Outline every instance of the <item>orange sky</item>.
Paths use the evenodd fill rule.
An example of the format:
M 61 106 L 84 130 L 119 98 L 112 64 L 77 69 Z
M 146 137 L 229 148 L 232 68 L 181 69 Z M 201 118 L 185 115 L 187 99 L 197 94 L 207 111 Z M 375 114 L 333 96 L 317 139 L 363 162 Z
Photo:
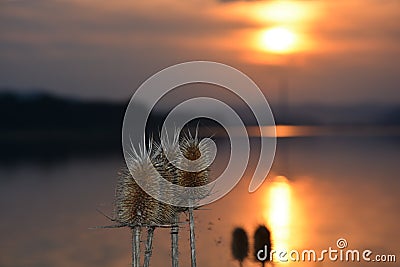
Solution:
M 400 2 L 396 0 L 388 1 L 366 0 L 331 1 L 237 1 L 195 0 L 191 1 L 157 0 L 144 2 L 91 0 L 71 1 L 43 1 L 3 1 L 0 11 L 0 47 L 0 88 L 44 88 L 52 92 L 90 98 L 123 99 L 129 97 L 138 85 L 157 71 L 173 64 L 191 60 L 210 60 L 230 64 L 246 73 L 258 83 L 269 99 L 276 100 L 279 84 L 282 79 L 288 79 L 290 86 L 290 98 L 292 102 L 341 104 L 374 102 L 399 104 L 400 64 L 396 58 L 400 58 L 400 29 L 398 21 L 400 14 Z M 282 35 L 271 34 L 270 30 L 277 28 L 286 33 L 281 41 Z

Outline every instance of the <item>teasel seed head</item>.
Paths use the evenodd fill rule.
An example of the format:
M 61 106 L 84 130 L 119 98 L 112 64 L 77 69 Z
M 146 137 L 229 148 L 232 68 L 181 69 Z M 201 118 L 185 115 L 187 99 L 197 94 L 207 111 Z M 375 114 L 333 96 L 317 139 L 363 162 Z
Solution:
M 196 168 L 197 167 L 201 168 L 201 170 L 197 172 L 192 172 L 179 169 L 178 174 L 178 185 L 186 187 L 200 187 L 206 185 L 209 181 L 209 177 L 210 169 L 208 165 L 209 160 L 211 156 L 209 144 L 208 142 L 200 142 L 198 138 L 198 131 L 197 129 L 194 136 L 189 132 L 181 138 L 180 143 L 180 149 L 183 156 L 190 162 L 187 164 L 197 164 Z M 196 192 L 196 195 L 194 201 L 197 201 L 202 198 L 206 197 L 210 193 L 203 189 L 199 188 Z
M 210 156 L 209 150 L 208 143 L 204 142 L 199 142 L 197 129 L 194 137 L 189 131 L 180 141 L 180 149 L 184 157 L 190 161 L 200 160 L 197 164 L 203 169 L 198 172 L 192 172 L 181 170 L 179 170 L 179 185 L 187 187 L 196 187 L 205 185 L 208 183 L 209 171 L 209 167 L 207 166 L 208 160 Z
M 179 155 L 178 151 L 179 147 L 179 135 L 180 129 L 175 129 L 172 140 L 169 140 L 167 132 L 164 136 L 160 136 L 161 143 L 154 143 L 154 147 L 156 147 L 155 152 L 153 163 L 156 169 L 164 179 L 174 184 L 178 184 L 178 168 L 176 167 L 176 163 L 178 160 Z
M 145 183 L 150 181 L 154 184 L 149 185 L 155 192 L 161 190 L 159 184 L 150 179 L 159 176 L 153 165 L 152 161 L 155 161 L 155 154 L 151 152 L 153 151 L 151 142 L 148 149 L 143 145 L 137 152 L 132 146 L 132 153 L 129 158 L 128 161 L 129 170 L 125 169 L 120 172 L 116 190 L 115 220 L 119 223 L 132 226 L 137 225 L 143 225 L 166 224 L 172 222 L 172 211 L 162 203 L 152 197 L 143 190 L 137 183 L 133 176 L 137 179 L 139 179 Z
M 177 166 L 176 168 L 176 163 L 179 156 L 179 135 L 180 129 L 176 128 L 173 133 L 172 140 L 170 140 L 167 132 L 163 135 L 160 136 L 160 143 L 153 143 L 156 148 L 155 156 L 153 162 L 154 166 L 162 178 L 173 184 L 178 184 L 178 176 L 179 174 Z M 176 217 L 180 211 L 179 207 L 172 206 L 165 203 L 163 208 L 167 211 L 167 214 L 172 214 L 172 217 Z M 161 188 L 163 194 L 169 194 L 171 199 L 175 198 L 176 196 L 174 193 L 163 188 Z M 174 223 L 174 219 L 172 219 L 172 223 Z

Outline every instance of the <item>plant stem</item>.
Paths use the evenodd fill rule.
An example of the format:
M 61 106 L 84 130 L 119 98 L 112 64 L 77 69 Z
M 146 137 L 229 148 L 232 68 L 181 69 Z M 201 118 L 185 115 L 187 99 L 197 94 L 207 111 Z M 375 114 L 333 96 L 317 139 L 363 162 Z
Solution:
M 141 230 L 140 226 L 134 226 L 132 229 L 132 267 L 140 267 L 140 230 Z
M 190 233 L 190 238 L 191 256 L 191 265 L 192 267 L 196 267 L 196 257 L 195 238 L 195 229 L 194 222 L 193 207 L 190 207 L 189 210 L 189 215 Z
M 152 245 L 154 232 L 155 228 L 154 226 L 151 226 L 147 228 L 147 238 L 145 254 L 144 263 L 143 267 L 149 267 L 151 255 L 152 255 Z
M 172 263 L 172 267 L 178 267 L 179 265 L 179 251 L 178 246 L 179 232 L 179 228 L 178 224 L 179 220 L 179 214 L 177 211 L 176 214 L 174 216 L 173 227 L 172 225 L 171 232 L 171 249 Z

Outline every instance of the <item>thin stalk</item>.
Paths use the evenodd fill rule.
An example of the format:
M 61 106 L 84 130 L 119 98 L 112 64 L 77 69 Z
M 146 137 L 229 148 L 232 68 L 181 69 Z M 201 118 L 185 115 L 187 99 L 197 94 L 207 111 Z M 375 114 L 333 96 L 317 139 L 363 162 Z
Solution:
M 140 235 L 141 227 L 139 226 L 134 226 L 132 229 L 132 267 L 140 267 Z
M 144 263 L 143 267 L 149 267 L 151 255 L 152 255 L 152 245 L 154 232 L 155 228 L 154 226 L 151 226 L 147 228 L 147 238 L 145 254 Z
M 193 209 L 191 206 L 189 209 L 189 215 L 190 233 L 190 238 L 191 256 L 191 265 L 192 267 L 196 267 L 196 257 L 195 238 L 195 231 L 194 220 Z
M 178 267 L 179 265 L 179 251 L 178 246 L 179 232 L 179 228 L 178 224 L 179 220 L 179 213 L 174 214 L 173 223 L 171 230 L 171 249 L 172 263 L 172 267 Z

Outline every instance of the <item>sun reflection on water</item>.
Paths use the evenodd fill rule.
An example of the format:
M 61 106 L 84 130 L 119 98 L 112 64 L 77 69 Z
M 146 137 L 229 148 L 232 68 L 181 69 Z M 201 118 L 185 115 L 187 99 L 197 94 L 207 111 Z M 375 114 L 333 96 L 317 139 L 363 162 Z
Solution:
M 290 214 L 291 202 L 291 187 L 287 178 L 283 176 L 276 176 L 273 180 L 268 191 L 268 197 L 266 198 L 267 204 L 267 209 L 265 209 L 264 216 L 267 223 L 271 227 L 272 237 L 273 249 L 277 250 L 284 249 L 288 249 L 289 241 L 290 231 L 289 227 L 291 218 Z

